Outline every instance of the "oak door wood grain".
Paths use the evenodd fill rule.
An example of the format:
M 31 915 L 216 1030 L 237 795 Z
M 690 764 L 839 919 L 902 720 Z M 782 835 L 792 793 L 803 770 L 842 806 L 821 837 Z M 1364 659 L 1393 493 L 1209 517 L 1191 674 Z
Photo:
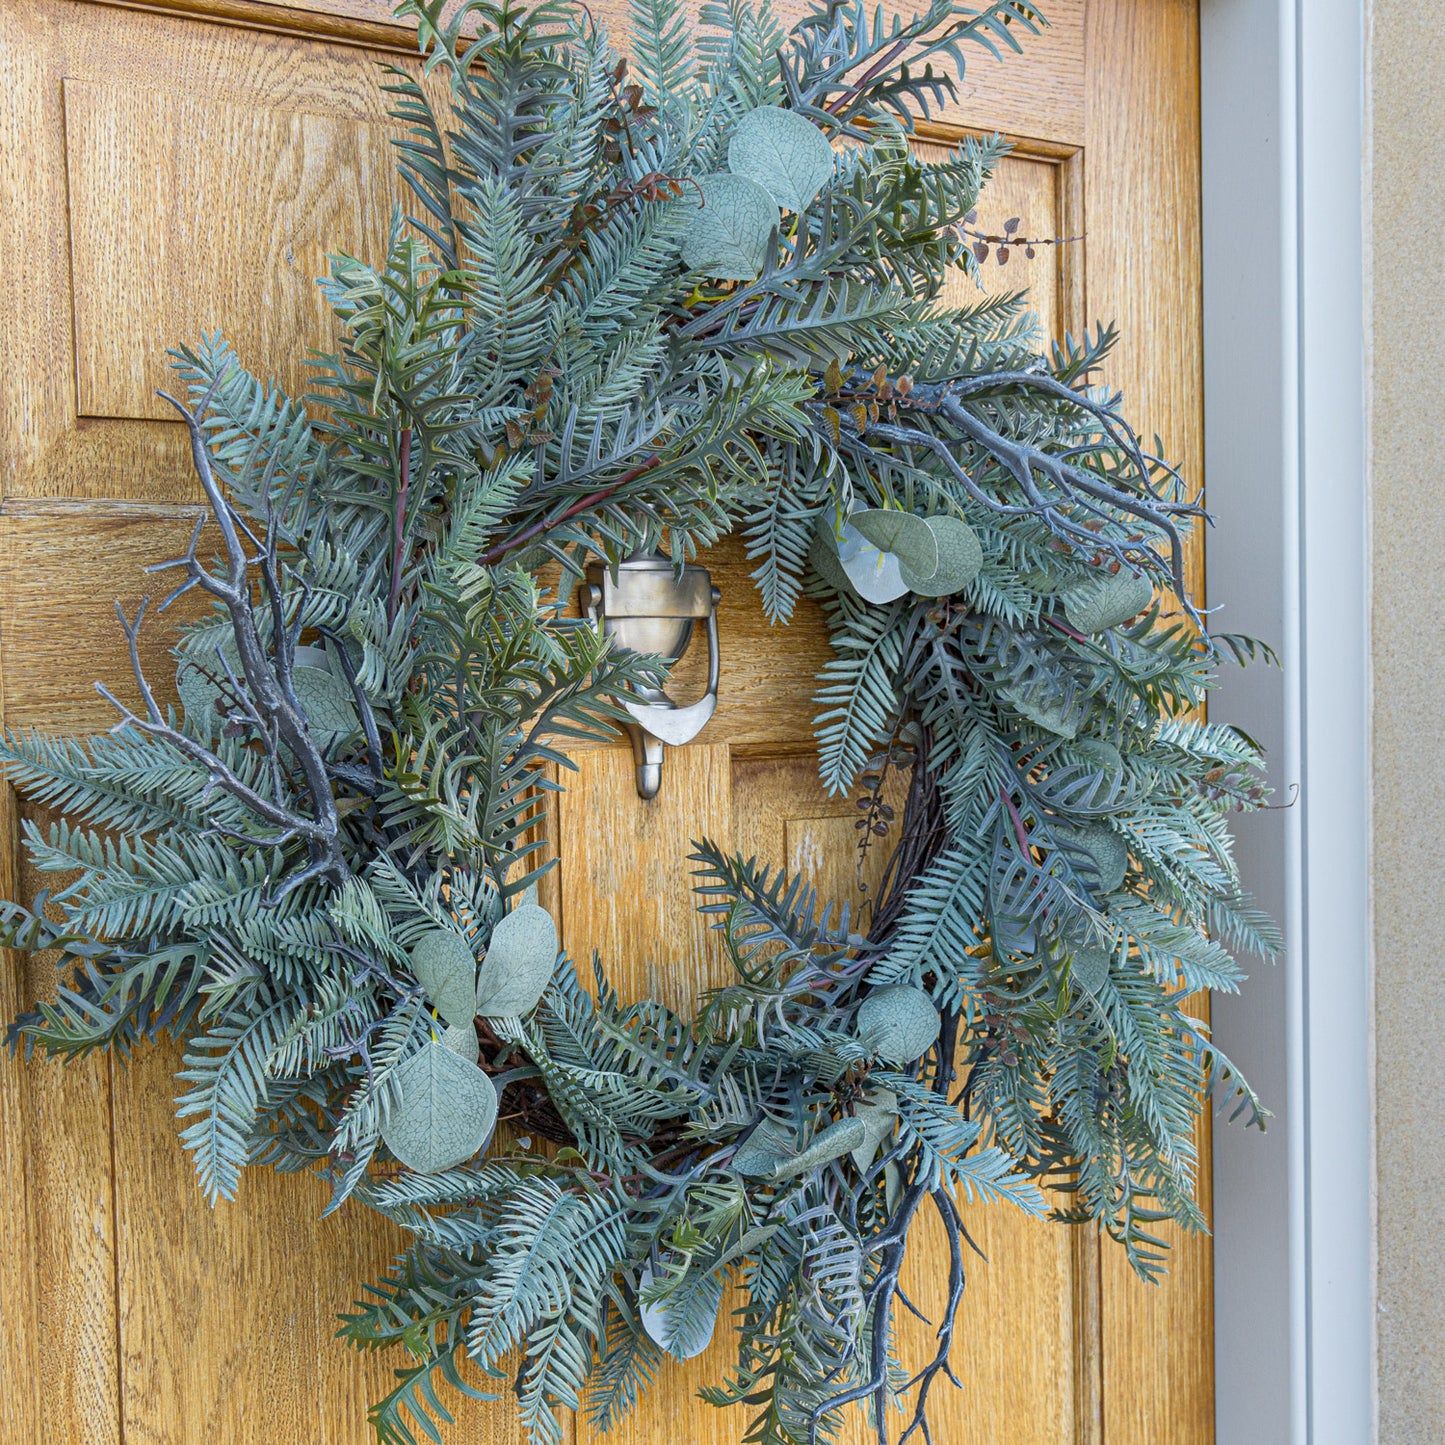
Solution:
M 321 342 L 302 322 L 315 314 L 314 263 L 321 250 L 384 242 L 391 191 L 366 196 L 357 191 L 357 174 L 375 175 L 374 145 L 390 126 L 378 63 L 405 64 L 399 55 L 73 0 L 9 0 L 0 7 L 0 48 L 6 81 L 0 100 L 0 256 L 0 329 L 7 365 L 0 373 L 0 496 L 169 502 L 199 499 L 181 427 L 141 394 L 167 374 L 163 355 L 136 356 L 135 342 L 152 349 L 170 313 L 190 327 L 213 325 L 226 296 L 234 313 L 221 318 L 228 333 L 248 340 L 246 362 L 261 375 L 299 375 L 296 356 L 256 348 L 259 340 Z M 265 286 L 245 272 L 246 237 L 280 236 L 267 218 L 238 214 L 233 165 L 261 167 L 248 195 L 297 205 L 304 196 L 322 196 L 336 221 L 336 236 L 309 235 L 300 264 L 289 266 L 281 243 Z M 169 263 L 177 294 L 157 293 L 146 271 L 168 225 L 196 232 L 211 208 L 215 233 Z M 77 156 L 78 173 L 70 175 L 67 127 L 101 122 L 106 104 L 116 134 L 107 152 Z M 106 295 L 121 301 L 113 355 L 86 356 Z M 223 122 L 208 148 L 205 128 L 188 129 L 173 147 L 165 126 L 176 112 Z M 88 278 L 74 249 L 96 256 L 92 240 L 111 246 L 96 277 Z M 292 177 L 290 198 L 265 189 L 279 173 Z M 198 341 L 195 334 L 165 336 L 164 345 Z M 85 415 L 87 407 L 143 416 Z M 129 273 L 106 278 L 128 256 Z M 263 294 L 272 315 L 254 314 Z M 109 287 L 97 302 L 94 284 Z M 151 166 L 152 183 L 136 171 Z
M 0 1358 L 4 1391 L 0 1398 L 0 1440 L 94 1440 L 100 1445 L 122 1445 L 121 1392 L 116 1350 L 117 1326 L 112 1096 L 115 1065 L 101 1056 L 71 1064 L 26 1062 L 5 1050 L 0 1060 L 0 1175 L 5 1187 L 0 1239 L 8 1257 L 0 1270 Z M 8 1021 L 17 1009 L 54 995 L 56 979 L 51 955 L 32 955 L 5 972 L 0 994 Z M 13 842 L 20 816 L 11 792 L 4 803 L 6 833 L 13 843 L 6 869 L 6 895 L 32 899 L 39 888 L 54 881 L 18 864 Z
M 1166 454 L 1197 482 L 1203 478 L 1199 180 L 1198 16 L 1194 0 L 1090 0 L 1087 36 L 1088 152 L 1092 159 L 1087 175 L 1088 305 L 1090 315 L 1118 320 L 1122 339 L 1105 375 L 1123 389 L 1142 437 L 1161 436 Z M 1204 1234 L 1181 1238 L 1175 1229 L 1171 1273 L 1159 1287 L 1145 1286 L 1127 1270 L 1118 1250 L 1105 1246 L 1101 1257 L 1103 1436 L 1108 1445 L 1204 1445 L 1213 1439 L 1212 1284 L 1212 1250 Z M 1210 1211 L 1208 1119 L 1201 1126 L 1200 1202 Z M 1203 548 L 1196 544 L 1189 553 L 1189 581 L 1194 595 L 1204 601 Z M 1145 137 L 1175 137 L 1174 144 L 1141 143 Z
M 8 724 L 65 730 L 109 725 L 92 680 L 129 689 L 109 604 L 146 591 L 141 564 L 175 551 L 199 500 L 181 432 L 149 394 L 165 374 L 158 350 L 220 320 L 257 371 L 295 384 L 297 345 L 325 341 L 328 325 L 310 286 L 324 251 L 379 247 L 389 205 L 385 107 L 376 62 L 403 63 L 409 36 L 380 0 L 12 0 L 0 6 L 0 254 L 23 259 L 0 273 L 0 707 Z M 248 1178 L 236 1204 L 208 1211 L 176 1140 L 174 1054 L 157 1049 L 124 1066 L 100 1060 L 66 1068 L 0 1056 L 0 1186 L 6 1190 L 0 1274 L 0 1439 L 184 1445 L 206 1438 L 284 1445 L 366 1441 L 365 1404 L 387 1388 L 398 1359 L 349 1355 L 331 1339 L 335 1314 L 405 1241 L 359 1208 L 320 1222 L 316 1186 L 298 1178 Z M 922 129 L 930 149 L 996 129 L 1018 141 L 980 205 L 978 227 L 1085 239 L 982 268 L 988 291 L 1030 286 L 1044 335 L 1116 317 L 1124 336 L 1106 375 L 1194 478 L 1200 472 L 1196 0 L 1050 0 L 1051 31 L 1002 65 L 977 52 L 958 102 Z M 561 867 L 544 889 L 574 953 L 600 948 L 619 986 L 686 1006 L 722 974 L 717 941 L 691 909 L 689 844 L 701 835 L 809 874 L 822 890 L 867 911 L 883 852 L 855 864 L 852 801 L 823 794 L 807 751 L 815 672 L 828 655 L 820 612 L 805 600 L 791 629 L 771 628 L 756 601 L 742 544 L 729 539 L 705 558 L 722 590 L 722 705 L 698 744 L 669 753 L 660 799 L 641 804 L 625 746 L 585 750 L 548 827 Z M 1208 1239 L 1183 1242 L 1173 1277 L 1157 1290 L 1140 1286 L 1098 1237 L 970 1205 L 969 1228 L 985 1256 L 971 1260 L 957 1360 L 966 1390 L 937 1393 L 934 1439 L 982 1445 L 1202 1445 L 1213 1437 Z M 614 1438 L 724 1445 L 742 1439 L 744 1416 L 704 1407 L 692 1392 L 727 1363 L 725 1340 L 699 1364 L 667 1367 L 645 1409 Z M 517 1439 L 509 1405 L 454 1402 L 450 1439 L 502 1443 Z M 910 1295 L 929 1316 L 939 1308 L 938 1242 L 924 1233 L 909 1268 Z M 33 958 L 0 974 L 0 1001 L 9 1013 L 50 985 L 47 961 Z M 0 883 L 34 887 L 18 870 L 13 798 L 6 801 Z M 902 1343 L 914 1355 L 928 1347 L 931 1327 L 905 1317 Z M 680 669 L 678 692 L 699 685 L 700 654 Z M 145 655 L 160 675 L 167 638 L 155 631 Z M 616 22 L 622 0 L 599 0 L 593 12 Z M 976 294 L 961 276 L 949 299 Z M 844 1439 L 868 1438 L 856 1419 Z
M 329 274 L 331 255 L 375 256 L 384 251 L 393 207 L 403 199 L 388 127 L 337 114 L 207 99 L 186 91 L 66 79 L 64 86 L 79 414 L 91 418 L 173 420 L 174 411 L 156 392 L 177 389 L 166 351 L 179 338 L 224 332 L 238 354 L 295 397 L 310 385 L 309 352 L 334 350 L 339 331 L 317 278 Z
M 300 1445 L 372 1445 L 367 1406 L 391 1390 L 403 1358 L 349 1349 L 335 1339 L 336 1315 L 355 1306 L 361 1281 L 376 1278 L 408 1243 L 400 1230 L 368 1209 L 347 1209 L 321 1220 L 326 1192 L 316 1181 L 255 1171 L 244 1179 L 235 1202 L 209 1208 L 198 1191 L 190 1159 L 178 1145 L 174 1101 L 180 1049 L 165 1047 L 149 1051 L 116 1075 L 114 1088 L 120 1365 L 126 1445 L 186 1445 L 203 1441 Z M 446 1403 L 456 1419 L 452 1439 L 497 1445 L 522 1445 L 513 1401 L 476 1402 L 455 1394 Z

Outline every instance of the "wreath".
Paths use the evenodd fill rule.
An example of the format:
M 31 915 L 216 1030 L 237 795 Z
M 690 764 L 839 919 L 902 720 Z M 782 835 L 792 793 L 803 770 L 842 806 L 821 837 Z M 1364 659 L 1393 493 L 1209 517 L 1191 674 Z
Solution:
M 890 24 L 832 0 L 784 29 L 765 0 L 704 4 L 695 36 L 681 0 L 632 0 L 629 59 L 578 4 L 406 0 L 442 91 L 390 67 L 387 87 L 415 216 L 394 218 L 384 263 L 336 256 L 322 285 L 339 320 L 337 353 L 314 359 L 314 389 L 299 401 L 250 374 L 219 336 L 173 353 L 177 396 L 207 507 L 181 556 L 150 569 L 200 604 L 174 635 L 178 706 L 148 680 L 138 644 L 147 609 L 120 610 L 139 701 L 101 690 L 120 720 L 86 739 L 9 733 L 0 754 L 13 785 L 61 813 L 24 840 L 41 872 L 61 875 L 29 908 L 8 903 L 2 941 L 20 949 L 58 949 L 65 981 L 11 1029 L 12 1042 L 68 1058 L 161 1036 L 185 1041 L 182 1142 L 212 1203 L 250 1166 L 305 1170 L 402 1225 L 415 1242 L 344 1318 L 342 1334 L 364 1349 L 401 1344 L 397 1387 L 370 1412 L 382 1442 L 437 1438 L 438 1384 L 509 1372 L 532 1441 L 557 1442 L 557 1407 L 581 1407 L 600 1429 L 634 1405 L 665 1354 L 696 1355 L 709 1341 L 727 1289 L 739 1286 L 736 1367 L 703 1393 L 757 1410 L 748 1438 L 779 1445 L 833 1436 L 850 1402 L 926 1439 L 963 1289 L 961 1196 L 1105 1228 L 1147 1279 L 1164 1265 L 1159 1221 L 1204 1228 L 1194 1199 L 1194 1123 L 1211 1095 L 1262 1123 L 1265 1112 L 1185 1001 L 1242 979 L 1231 951 L 1270 955 L 1275 933 L 1243 894 L 1229 848 L 1228 815 L 1264 803 L 1258 747 L 1237 730 L 1199 720 L 1222 650 L 1242 661 L 1268 651 L 1247 638 L 1208 634 L 1184 589 L 1184 536 L 1203 514 L 1175 468 L 1140 444 L 1119 399 L 1096 382 L 1112 331 L 1044 347 L 1022 296 L 940 300 L 947 277 L 975 272 L 989 244 L 972 226 L 980 190 L 1005 147 L 969 139 L 937 161 L 910 148 L 914 118 L 948 100 L 971 47 L 1004 49 L 1044 22 L 1030 0 L 924 10 Z M 601 961 L 582 971 L 536 899 L 538 827 L 569 742 L 611 734 L 667 664 L 623 649 L 562 604 L 588 564 L 659 553 L 680 569 L 700 549 L 739 529 L 774 622 L 786 624 L 802 592 L 822 602 L 835 655 L 820 678 L 818 756 L 831 791 L 863 789 L 867 838 L 886 838 L 891 858 L 864 932 L 793 877 L 696 844 L 698 906 L 722 933 L 732 977 L 688 1016 L 610 988 Z M 948 1306 L 934 1355 L 912 1362 L 894 1356 L 900 1267 L 923 1210 L 938 1213 L 951 1254 Z M 907 804 L 892 818 L 880 779 L 908 774 Z

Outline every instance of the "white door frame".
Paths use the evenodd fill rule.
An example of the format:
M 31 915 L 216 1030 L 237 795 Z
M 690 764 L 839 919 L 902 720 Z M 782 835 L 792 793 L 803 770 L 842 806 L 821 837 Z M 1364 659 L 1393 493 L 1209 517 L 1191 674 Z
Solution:
M 1207 500 L 1219 523 L 1207 540 L 1208 583 L 1218 628 L 1254 632 L 1278 644 L 1284 667 L 1229 672 L 1211 705 L 1211 717 L 1241 725 L 1268 747 L 1277 800 L 1294 806 L 1243 820 L 1238 849 L 1247 880 L 1285 927 L 1290 952 L 1277 966 L 1257 966 L 1241 997 L 1215 1001 L 1216 1039 L 1261 1089 L 1278 1116 L 1266 1137 L 1218 1122 L 1214 1150 L 1217 1445 L 1363 1445 L 1375 1438 L 1372 971 L 1369 881 L 1369 768 L 1367 316 L 1367 0 L 1201 0 L 1204 317 Z

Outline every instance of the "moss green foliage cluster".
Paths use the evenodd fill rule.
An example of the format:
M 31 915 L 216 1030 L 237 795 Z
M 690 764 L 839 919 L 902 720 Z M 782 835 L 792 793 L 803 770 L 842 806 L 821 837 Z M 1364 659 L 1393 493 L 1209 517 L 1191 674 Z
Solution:
M 219 337 L 175 353 L 178 399 L 211 513 L 185 553 L 156 572 L 207 606 L 175 636 L 179 709 L 145 680 L 136 639 L 147 614 L 122 618 L 137 678 L 114 731 L 90 738 L 8 735 L 0 755 L 14 785 L 62 819 L 25 837 L 53 893 L 4 912 L 7 944 L 60 950 L 64 986 L 14 1026 L 15 1041 L 63 1056 L 183 1038 L 183 1137 L 208 1197 L 231 1196 L 245 1167 L 306 1171 L 403 1226 L 415 1242 L 343 1324 L 357 1348 L 397 1347 L 398 1385 L 371 1413 L 381 1441 L 437 1440 L 451 1386 L 509 1372 L 530 1438 L 555 1442 L 564 1405 L 605 1427 L 634 1404 L 667 1352 L 686 1358 L 712 1338 L 729 1282 L 742 1286 L 734 1366 L 705 1393 L 751 1413 L 747 1439 L 774 1445 L 832 1436 L 849 1405 L 869 1409 L 880 1441 L 921 1428 L 963 1291 L 960 1198 L 982 1198 L 1107 1229 L 1146 1277 L 1163 1267 L 1158 1222 L 1204 1223 L 1193 1199 L 1195 1120 L 1211 1093 L 1261 1111 L 1184 1000 L 1241 981 L 1232 951 L 1273 949 L 1231 863 L 1228 814 L 1263 801 L 1257 748 L 1236 731 L 1197 720 L 1222 649 L 1247 657 L 1247 640 L 1206 636 L 1182 589 L 1182 542 L 1199 514 L 1174 469 L 1144 449 L 1099 375 L 1112 333 L 1047 346 L 1019 296 L 944 304 L 948 276 L 976 267 L 964 227 L 1003 146 L 974 140 L 931 162 L 910 151 L 912 120 L 952 95 L 967 58 L 1014 48 L 1044 21 L 1026 0 L 965 7 L 943 0 L 898 23 L 830 2 L 785 29 L 764 0 L 706 4 L 695 32 L 679 0 L 633 0 L 626 64 L 582 6 L 409 1 L 428 66 L 451 87 L 440 116 L 410 74 L 389 73 L 411 206 L 379 263 L 338 256 L 324 285 L 344 338 L 296 400 L 253 376 Z M 885 892 L 864 919 L 824 905 L 796 879 L 698 843 L 696 891 L 734 970 L 691 1017 L 613 992 L 601 961 L 577 969 L 533 893 L 549 766 L 623 717 L 617 700 L 663 680 L 658 661 L 621 652 L 560 606 L 588 560 L 659 549 L 680 563 L 731 530 L 744 536 L 764 609 L 782 626 L 805 590 L 823 602 L 835 653 L 819 682 L 818 753 L 828 788 L 863 792 L 867 838 L 893 851 Z M 899 1271 L 921 1210 L 938 1211 L 951 1250 L 949 1310 L 932 1360 L 895 1358 Z M 882 782 L 896 768 L 912 781 L 892 826 Z M 490 1143 L 500 1104 L 529 1137 Z

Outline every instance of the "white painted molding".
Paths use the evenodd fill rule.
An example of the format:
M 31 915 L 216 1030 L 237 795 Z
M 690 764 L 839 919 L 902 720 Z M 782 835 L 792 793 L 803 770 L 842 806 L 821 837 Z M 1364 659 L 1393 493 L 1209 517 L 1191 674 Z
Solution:
M 1372 1017 L 1369 899 L 1368 489 L 1365 366 L 1365 0 L 1202 0 L 1203 210 L 1207 494 L 1219 523 L 1206 544 L 1210 597 L 1227 603 L 1215 625 L 1259 634 L 1280 645 L 1283 669 L 1230 672 L 1211 706 L 1211 717 L 1240 725 L 1267 745 L 1281 802 L 1298 786 L 1295 806 L 1244 821 L 1239 852 L 1247 880 L 1285 926 L 1289 955 L 1273 969 L 1258 965 L 1242 997 L 1215 1001 L 1216 1039 L 1252 1078 L 1280 1115 L 1265 1138 L 1223 1125 L 1214 1133 L 1217 1445 L 1364 1445 L 1375 1437 L 1373 1292 Z

